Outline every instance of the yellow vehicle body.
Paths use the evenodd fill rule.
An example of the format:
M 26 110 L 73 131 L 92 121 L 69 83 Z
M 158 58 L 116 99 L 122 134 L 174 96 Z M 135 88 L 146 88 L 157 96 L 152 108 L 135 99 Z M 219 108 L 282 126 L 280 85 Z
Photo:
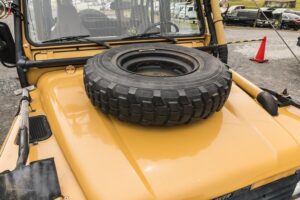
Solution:
M 233 85 L 231 94 L 224 108 L 210 118 L 199 123 L 170 128 L 166 127 L 147 128 L 118 121 L 114 118 L 103 114 L 93 107 L 85 93 L 82 81 L 82 69 L 78 67 L 76 71 L 59 70 L 46 73 L 39 79 L 36 90 L 31 93 L 32 99 L 32 109 L 37 110 L 30 115 L 46 115 L 50 124 L 53 134 L 51 138 L 30 147 L 29 162 L 50 157 L 54 157 L 57 167 L 57 171 L 63 195 L 72 199 L 211 199 L 247 186 L 257 187 L 292 174 L 300 167 L 300 137 L 298 131 L 300 127 L 300 111 L 293 107 L 282 108 L 278 117 L 272 117 L 237 85 L 246 83 L 236 77 L 237 83 Z M 14 169 L 17 157 L 18 147 L 15 143 L 19 121 L 17 117 L 6 140 L 2 147 L 0 159 L 0 171 L 8 169 Z M 255 89 L 249 85 L 245 90 Z
M 32 99 L 30 116 L 46 115 L 49 122 L 53 135 L 48 139 L 35 144 L 31 144 L 28 162 L 45 159 L 50 157 L 54 158 L 62 194 L 66 199 L 75 200 L 89 199 L 93 200 L 102 199 L 114 200 L 125 199 L 131 200 L 140 199 L 196 199 L 203 200 L 216 198 L 248 186 L 254 189 L 293 174 L 300 169 L 300 110 L 292 106 L 280 108 L 279 115 L 274 117 L 267 113 L 255 99 L 262 90 L 233 71 L 233 84 L 230 96 L 222 110 L 216 113 L 210 118 L 194 124 L 171 127 L 147 127 L 126 123 L 104 114 L 93 106 L 86 95 L 83 82 L 83 66 L 70 66 L 66 65 L 58 68 L 30 69 L 27 73 L 27 77 L 30 84 L 36 85 L 36 89 L 30 93 Z M 47 60 L 65 58 L 74 58 L 86 56 L 91 56 L 104 51 L 95 45 L 79 45 L 36 47 L 29 44 L 23 32 L 23 48 L 26 56 L 32 60 Z M 13 170 L 18 157 L 18 146 L 15 142 L 19 129 L 20 117 L 16 117 L 0 152 L 0 171 Z M 211 5 L 219 45 L 226 44 L 221 17 L 217 0 L 212 0 Z M 210 39 L 210 35 L 207 31 L 204 37 L 180 38 L 177 44 L 188 47 L 208 46 Z M 138 42 L 166 42 L 163 40 L 141 40 Z M 111 43 L 112 47 L 123 45 L 124 42 Z

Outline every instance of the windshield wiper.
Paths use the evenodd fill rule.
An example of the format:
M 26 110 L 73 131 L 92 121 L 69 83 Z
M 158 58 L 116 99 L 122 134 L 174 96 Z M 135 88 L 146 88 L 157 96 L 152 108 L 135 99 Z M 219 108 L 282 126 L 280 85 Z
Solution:
M 75 36 L 68 36 L 57 38 L 44 41 L 41 43 L 46 43 L 59 42 L 68 41 L 72 41 L 76 40 L 75 41 L 80 39 L 90 37 L 90 35 L 79 35 Z
M 157 35 L 161 34 L 161 32 L 151 32 L 149 33 L 145 33 L 133 35 L 127 36 L 120 39 L 123 40 L 127 40 L 136 39 L 145 38 L 150 36 Z
M 121 40 L 126 40 L 137 39 L 141 39 L 153 36 L 157 36 L 157 38 L 160 38 L 165 39 L 174 43 L 177 43 L 178 42 L 176 38 L 174 38 L 166 36 L 161 35 L 161 32 L 152 32 L 148 33 L 144 33 L 135 35 L 133 35 L 121 38 Z
M 107 43 L 103 41 L 97 41 L 90 39 L 87 38 L 91 36 L 89 35 L 79 35 L 77 36 L 69 36 L 53 39 L 44 41 L 41 43 L 49 43 L 56 42 L 71 41 L 88 42 L 94 43 L 100 46 L 103 46 L 107 48 L 108 49 L 112 47 Z

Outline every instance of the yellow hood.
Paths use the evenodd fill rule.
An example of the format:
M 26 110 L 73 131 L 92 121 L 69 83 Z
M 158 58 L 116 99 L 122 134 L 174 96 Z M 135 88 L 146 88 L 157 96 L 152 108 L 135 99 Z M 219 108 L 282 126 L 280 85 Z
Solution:
M 171 127 L 144 127 L 118 121 L 113 117 L 104 115 L 97 109 L 93 107 L 85 93 L 82 78 L 82 69 L 73 74 L 68 74 L 64 71 L 51 72 L 46 74 L 39 80 L 37 93 L 47 116 L 53 133 L 81 188 L 86 198 L 93 199 L 210 199 L 258 182 L 272 176 L 300 166 L 300 138 L 295 131 L 300 129 L 300 115 L 299 110 L 292 108 L 294 114 L 287 113 L 275 118 L 271 116 L 234 83 L 229 99 L 222 110 L 206 120 L 190 125 Z M 283 127 L 284 123 L 288 127 Z

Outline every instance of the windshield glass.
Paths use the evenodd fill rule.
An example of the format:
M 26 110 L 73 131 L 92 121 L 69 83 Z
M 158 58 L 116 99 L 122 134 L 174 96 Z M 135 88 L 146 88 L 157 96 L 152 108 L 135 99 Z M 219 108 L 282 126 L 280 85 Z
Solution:
M 179 0 L 27 0 L 27 9 L 28 33 L 31 40 L 36 43 L 41 43 L 48 40 L 64 37 L 88 35 L 103 40 L 116 40 L 127 37 L 146 33 L 157 32 L 162 33 L 155 36 L 163 35 L 172 37 L 189 36 L 194 36 L 202 33 L 203 26 L 202 19 L 198 20 L 197 6 L 194 0 L 185 1 Z

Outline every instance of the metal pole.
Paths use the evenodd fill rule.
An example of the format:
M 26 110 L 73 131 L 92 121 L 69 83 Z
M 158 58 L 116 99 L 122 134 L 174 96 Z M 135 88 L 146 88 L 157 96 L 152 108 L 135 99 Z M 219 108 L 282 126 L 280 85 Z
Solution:
M 25 165 L 27 161 L 29 153 L 29 93 L 27 88 L 23 88 L 22 95 L 21 103 L 20 108 L 20 113 L 19 115 L 21 119 L 19 131 L 19 147 L 17 164 L 17 168 Z

